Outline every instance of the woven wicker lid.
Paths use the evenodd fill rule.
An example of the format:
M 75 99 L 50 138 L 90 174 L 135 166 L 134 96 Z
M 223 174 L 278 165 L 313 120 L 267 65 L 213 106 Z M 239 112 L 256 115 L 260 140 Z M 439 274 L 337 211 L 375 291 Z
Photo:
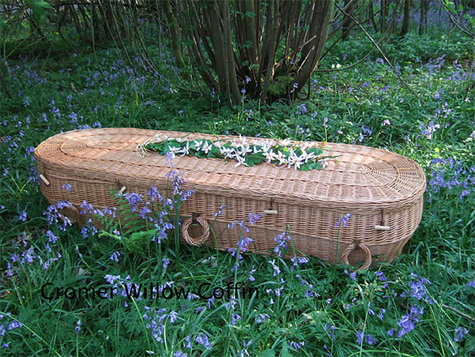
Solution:
M 238 195 L 253 197 L 273 197 L 295 201 L 305 205 L 324 205 L 331 201 L 333 208 L 343 207 L 347 209 L 371 208 L 380 209 L 388 205 L 403 204 L 422 196 L 426 187 L 426 180 L 422 168 L 411 159 L 384 150 L 355 145 L 337 144 L 327 143 L 325 155 L 338 156 L 337 162 L 330 160 L 328 166 L 323 170 L 302 171 L 265 163 L 251 167 L 241 166 L 235 167 L 236 162 L 217 159 L 208 159 L 184 156 L 175 158 L 173 162 L 176 171 L 182 171 L 187 182 L 185 186 L 199 192 L 219 192 L 226 195 Z M 145 186 L 158 186 L 158 182 L 162 182 L 170 169 L 165 157 L 155 153 L 145 157 L 138 156 L 136 149 L 138 144 L 142 144 L 147 140 L 153 140 L 156 135 L 172 137 L 182 137 L 187 135 L 186 140 L 203 139 L 236 139 L 237 137 L 162 131 L 128 128 L 104 128 L 100 129 L 77 130 L 58 134 L 46 140 L 37 147 L 35 154 L 37 160 L 47 163 L 59 169 L 65 169 L 78 174 L 87 172 L 89 176 L 97 179 L 115 181 L 136 186 L 138 181 Z M 249 143 L 266 141 L 261 138 L 247 138 Z

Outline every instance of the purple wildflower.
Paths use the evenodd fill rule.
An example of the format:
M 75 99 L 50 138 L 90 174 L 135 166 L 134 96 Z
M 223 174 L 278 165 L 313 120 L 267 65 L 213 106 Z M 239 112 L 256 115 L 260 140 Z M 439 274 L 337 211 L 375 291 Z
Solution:
M 279 268 L 275 263 L 275 260 L 271 260 L 273 261 L 267 261 L 272 265 L 273 271 L 273 276 L 279 275 L 281 272 Z
M 178 319 L 178 313 L 174 311 L 171 311 L 169 315 L 170 322 L 173 323 Z
M 207 335 L 201 333 L 195 338 L 195 342 L 204 346 L 207 350 L 211 350 L 211 344 L 208 339 Z
M 294 341 L 291 341 L 290 343 L 291 347 L 292 347 L 296 350 L 300 350 L 305 344 L 305 342 L 302 342 L 304 341 L 298 343 Z
M 468 334 L 469 331 L 464 327 L 458 327 L 455 332 L 456 332 L 455 340 L 456 342 L 460 342 L 463 339 L 464 335 Z
M 137 209 L 138 205 L 142 200 L 142 195 L 134 193 L 131 193 L 126 196 L 127 199 L 129 204 L 132 208 L 132 212 L 133 212 Z
M 352 214 L 344 214 L 335 225 L 334 227 L 337 228 L 341 225 L 344 228 L 346 228 L 348 219 L 352 217 Z
M 23 210 L 19 216 L 18 220 L 19 219 L 21 221 L 26 221 L 27 217 L 27 214 L 25 210 Z
M 80 320 L 78 320 L 76 324 L 75 330 L 78 334 L 81 329 L 82 324 Z
M 271 317 L 267 314 L 259 314 L 259 315 L 256 320 L 257 323 L 260 324 L 265 321 L 265 320 L 270 318 Z
M 251 270 L 249 272 L 249 281 L 255 281 L 255 279 L 252 274 L 256 272 L 256 269 L 254 269 L 254 265 Z
M 241 320 L 241 316 L 237 314 L 234 314 L 234 312 L 231 316 L 231 323 L 234 327 L 235 326 L 237 321 L 240 320 Z
M 423 314 L 423 309 L 413 305 L 411 305 L 411 307 L 410 312 L 402 317 L 398 323 L 398 325 L 401 329 L 398 333 L 398 337 L 400 338 L 415 328 L 415 323 L 419 321 L 419 316 Z
M 357 343 L 360 347 L 362 345 L 364 337 L 364 335 L 362 331 L 357 331 L 356 335 L 357 339 Z
M 110 258 L 110 260 L 113 260 L 117 262 L 119 261 L 118 257 L 121 255 L 118 251 L 114 251 L 116 252 L 113 252 Z
M 10 331 L 14 329 L 22 327 L 22 324 L 18 321 L 12 321 L 8 326 L 7 330 Z
M 365 336 L 366 338 L 366 342 L 370 345 L 374 345 L 376 344 L 376 340 L 370 335 L 369 334 Z
M 283 232 L 282 234 L 277 234 L 276 238 L 274 239 L 277 244 L 274 250 L 274 252 L 279 254 L 277 255 L 280 257 L 282 256 L 282 252 L 286 250 L 288 245 L 288 243 L 287 243 L 290 239 L 289 234 L 288 236 L 287 232 Z

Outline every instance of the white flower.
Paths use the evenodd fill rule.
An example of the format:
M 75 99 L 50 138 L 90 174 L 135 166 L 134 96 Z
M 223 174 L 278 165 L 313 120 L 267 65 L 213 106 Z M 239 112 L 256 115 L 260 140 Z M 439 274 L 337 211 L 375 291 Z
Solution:
M 211 143 L 210 145 L 208 141 L 206 141 L 201 149 L 203 151 L 204 151 L 207 155 L 210 150 L 211 150 L 213 145 Z
M 170 154 L 171 152 L 172 159 L 175 158 L 175 154 L 180 153 L 182 152 L 181 148 L 177 147 L 170 147 L 169 150 Z
M 185 146 L 182 149 L 182 154 L 183 152 L 182 156 L 187 155 L 189 155 L 189 142 L 187 141 Z
M 248 152 L 252 152 L 252 149 L 248 146 L 246 145 L 245 147 L 244 145 L 242 146 L 238 149 L 238 154 L 241 155 L 245 156 Z
M 238 161 L 236 165 L 233 167 L 237 167 L 241 165 L 242 164 L 246 165 L 245 164 L 245 158 L 240 156 L 236 156 L 237 161 Z
M 299 157 L 298 162 L 297 160 L 294 164 L 295 170 L 299 169 L 300 167 L 304 162 L 300 160 L 300 159 Z
M 326 168 L 328 165 L 328 158 L 323 159 L 320 163 L 322 168 Z
M 269 152 L 264 152 L 264 155 L 266 159 L 266 162 L 269 163 L 273 161 L 275 160 L 273 159 L 277 159 L 277 155 L 271 151 Z
M 309 154 L 305 151 L 300 155 L 299 160 L 303 160 L 306 163 L 308 163 L 309 160 L 312 160 L 316 158 L 315 154 L 312 152 Z
M 291 145 L 293 143 L 290 140 L 286 139 L 284 140 L 283 140 L 279 143 L 283 146 L 286 147 Z
M 279 160 L 279 165 L 284 165 L 288 163 L 287 159 L 284 154 L 280 151 L 278 151 L 278 153 L 275 157 L 275 159 Z
M 203 143 L 203 141 L 201 140 L 194 140 L 195 146 L 196 146 L 196 150 L 200 150 L 200 148 Z
M 259 146 L 261 146 L 261 149 L 263 153 L 268 153 L 271 148 L 271 147 L 272 146 L 267 143 L 263 143 Z

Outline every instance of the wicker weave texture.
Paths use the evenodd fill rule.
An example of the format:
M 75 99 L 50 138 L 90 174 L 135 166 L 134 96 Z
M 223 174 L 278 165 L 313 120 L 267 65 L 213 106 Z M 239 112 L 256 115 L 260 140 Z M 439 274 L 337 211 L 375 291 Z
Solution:
M 371 258 L 375 257 L 380 261 L 391 261 L 398 255 L 421 221 L 426 179 L 420 166 L 408 158 L 386 151 L 362 146 L 327 143 L 325 155 L 338 156 L 337 161 L 331 161 L 324 170 L 303 171 L 278 167 L 265 163 L 253 167 L 235 166 L 235 162 L 184 156 L 176 158 L 173 163 L 176 170 L 183 172 L 186 182 L 182 187 L 196 192 L 184 205 L 181 212 L 185 218 L 196 212 L 211 225 L 222 204 L 227 206 L 210 231 L 223 232 L 217 242 L 220 249 L 236 248 L 240 233 L 238 229 L 225 229 L 230 222 L 245 219 L 250 212 L 257 213 L 271 209 L 278 214 L 265 214 L 263 218 L 250 227 L 256 253 L 265 253 L 276 247 L 275 237 L 289 228 L 296 249 L 307 255 L 314 255 L 334 263 L 346 257 L 353 264 L 360 260 L 365 260 L 364 268 L 371 264 Z M 171 170 L 164 157 L 156 153 L 140 158 L 136 151 L 137 146 L 157 136 L 184 137 L 188 140 L 201 139 L 219 140 L 224 139 L 237 140 L 236 137 L 124 128 L 112 128 L 71 131 L 53 136 L 39 145 L 35 152 L 39 172 L 46 180 L 41 182 L 41 190 L 51 204 L 67 199 L 77 207 L 85 200 L 97 209 L 114 205 L 109 190 L 125 187 L 127 192 L 146 193 L 152 185 L 164 191 L 167 186 L 166 174 Z M 348 213 L 352 214 L 345 228 L 334 226 L 342 216 Z M 258 138 L 245 138 L 250 143 L 277 142 Z M 215 245 L 214 238 L 211 233 L 205 243 Z M 72 186 L 71 193 L 61 187 L 68 183 Z M 81 221 L 77 211 L 74 218 Z

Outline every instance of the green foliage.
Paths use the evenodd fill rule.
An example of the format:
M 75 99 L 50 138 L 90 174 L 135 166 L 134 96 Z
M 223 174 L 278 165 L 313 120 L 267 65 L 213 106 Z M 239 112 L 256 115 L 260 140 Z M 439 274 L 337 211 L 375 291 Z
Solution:
M 179 356 L 179 351 L 189 356 L 240 355 L 263 356 L 436 356 L 451 355 L 468 356 L 474 353 L 475 333 L 470 318 L 475 315 L 474 269 L 475 201 L 473 174 L 475 167 L 475 137 L 473 76 L 469 64 L 473 61 L 472 40 L 452 32 L 451 36 L 441 37 L 439 28 L 422 37 L 410 34 L 397 43 L 391 41 L 384 49 L 421 102 L 376 55 L 348 70 L 314 74 L 308 99 L 293 98 L 263 106 L 245 97 L 238 111 L 232 112 L 217 93 L 201 92 L 196 82 L 182 83 L 185 70 L 177 70 L 157 46 L 150 46 L 147 51 L 158 59 L 154 68 L 148 62 L 116 48 L 73 54 L 30 56 L 10 56 L 0 67 L 3 80 L 0 131 L 0 356 L 38 355 L 83 356 L 147 355 Z M 315 258 L 295 259 L 290 239 L 284 252 L 295 260 L 281 258 L 278 249 L 263 257 L 251 253 L 253 244 L 232 254 L 207 247 L 176 246 L 177 230 L 165 230 L 158 245 L 154 222 L 140 217 L 146 198 L 133 210 L 126 195 L 116 197 L 116 220 L 109 215 L 101 217 L 102 228 L 72 226 L 61 220 L 40 192 L 33 156 L 34 146 L 61 131 L 98 127 L 132 127 L 218 134 L 239 134 L 263 138 L 350 143 L 385 148 L 419 161 L 428 178 L 422 222 L 396 261 L 353 274 L 347 267 L 330 265 Z M 320 64 L 320 69 L 344 68 L 366 54 L 367 43 L 350 39 L 335 46 Z M 235 300 L 226 295 L 227 285 L 239 283 L 257 291 L 238 291 Z M 162 224 L 177 224 L 175 207 L 166 206 Z M 146 216 L 155 219 L 165 209 L 158 200 Z M 226 296 L 209 300 L 214 288 Z M 204 298 L 192 298 L 201 285 Z M 171 291 L 175 296 L 167 298 L 157 292 Z M 108 296 L 111 287 L 117 292 Z M 103 287 L 106 295 L 97 293 Z

